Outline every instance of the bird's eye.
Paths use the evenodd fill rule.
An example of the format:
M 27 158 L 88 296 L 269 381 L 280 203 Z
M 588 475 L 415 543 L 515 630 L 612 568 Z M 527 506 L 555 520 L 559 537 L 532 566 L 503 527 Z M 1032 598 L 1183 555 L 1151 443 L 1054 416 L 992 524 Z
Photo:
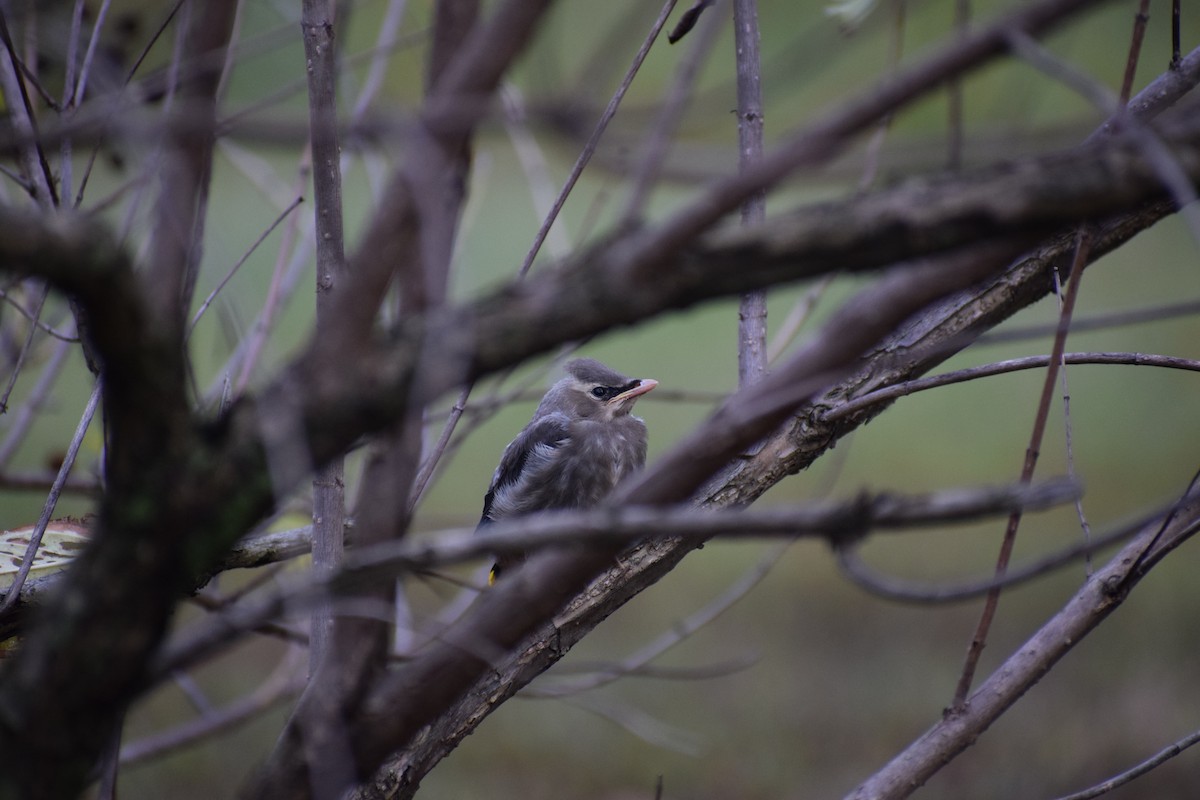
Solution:
M 597 386 L 590 392 L 593 396 L 599 399 L 607 399 L 608 391 L 607 387 Z

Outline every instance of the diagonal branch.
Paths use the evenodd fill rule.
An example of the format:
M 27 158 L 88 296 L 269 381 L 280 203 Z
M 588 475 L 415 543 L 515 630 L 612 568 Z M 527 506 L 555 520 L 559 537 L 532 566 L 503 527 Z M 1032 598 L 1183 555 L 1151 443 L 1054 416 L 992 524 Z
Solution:
M 646 547 L 652 551 L 660 547 L 671 554 L 646 571 L 643 556 L 623 554 L 618 567 L 610 568 L 619 545 L 537 557 L 499 585 L 435 645 L 395 672 L 380 686 L 358 727 L 364 732 L 356 744 L 365 759 L 378 758 L 407 741 L 407 750 L 363 796 L 383 796 L 400 785 L 410 795 L 426 772 L 493 709 L 553 663 L 606 616 L 666 572 L 700 542 L 671 540 Z M 836 314 L 816 338 L 765 379 L 739 392 L 709 419 L 631 485 L 619 490 L 611 502 L 655 505 L 682 501 L 746 446 L 766 435 L 801 403 L 829 385 L 887 330 L 927 303 L 1000 267 L 1012 253 L 1005 248 L 987 248 L 890 273 Z M 593 583 L 594 576 L 611 569 L 609 575 Z M 447 704 L 453 704 L 451 714 L 440 713 Z
M 889 338 L 851 375 L 823 393 L 800 416 L 770 439 L 762 450 L 703 498 L 708 506 L 746 505 L 783 477 L 808 465 L 843 434 L 870 418 L 874 413 L 857 414 L 844 425 L 825 422 L 823 413 L 861 390 L 916 376 L 940 362 L 950 351 L 965 345 L 980 330 L 992 325 L 1045 294 L 1049 288 L 1047 276 L 1050 265 L 1064 254 L 1070 242 L 1056 240 L 1017 263 L 997 279 L 936 306 Z M 360 797 L 411 796 L 423 776 L 459 738 L 474 728 L 488 709 L 552 664 L 576 639 L 628 599 L 669 571 L 695 544 L 659 541 L 622 556 L 620 567 L 612 569 L 557 617 L 555 625 L 544 627 L 527 636 L 495 670 L 495 679 L 486 677 L 430 727 L 422 730 L 403 753 L 392 759 Z M 1157 204 L 1109 220 L 1098 230 L 1092 256 L 1108 251 L 1171 211 L 1169 205 Z M 561 585 L 551 580 L 560 574 L 547 566 L 535 574 L 552 592 L 561 591 Z M 490 621 L 499 624 L 530 598 L 518 595 L 519 599 Z M 559 623 L 570 619 L 569 635 Z
M 262 420 L 278 408 L 298 407 L 296 430 L 318 462 L 335 456 L 362 435 L 391 425 L 413 407 L 469 378 L 503 368 L 559 343 L 686 305 L 803 275 L 805 265 L 746 262 L 745 269 L 707 285 L 719 268 L 676 254 L 692 237 L 672 241 L 679 228 L 653 229 L 649 238 L 612 238 L 534 286 L 509 287 L 475 303 L 411 318 L 387 339 L 365 339 L 355 359 L 313 346 L 257 398 L 246 398 L 213 424 L 198 424 L 187 413 L 180 381 L 160 381 L 160 373 L 177 374 L 180 354 L 169 336 L 156 335 L 132 277 L 113 248 L 99 254 L 77 247 L 78 262 L 63 261 L 64 243 L 54 229 L 77 236 L 76 221 L 43 221 L 0 241 L 0 263 L 9 270 L 37 271 L 88 301 L 88 311 L 113 325 L 96 325 L 106 368 L 106 406 L 126 416 L 111 464 L 112 485 L 101 516 L 101 544 L 85 553 L 0 681 L 0 779 L 18 787 L 54 775 L 44 793 L 75 794 L 116 714 L 140 689 L 148 654 L 161 638 L 172 599 L 213 569 L 230 544 L 270 507 L 276 487 L 268 481 Z M 786 430 L 708 497 L 722 505 L 752 499 L 785 474 L 802 467 L 869 414 L 826 422 L 820 412 L 849 394 L 920 372 L 946 356 L 948 343 L 1000 319 L 1045 293 L 1045 266 L 1061 252 L 1054 242 L 981 288 L 937 305 L 879 344 L 882 327 L 867 327 L 837 351 L 829 347 L 804 351 L 796 372 L 766 386 L 718 421 L 740 425 L 682 477 L 648 474 L 639 499 L 656 501 L 684 496 L 743 439 L 764 436 L 806 398 L 814 398 Z M 523 642 L 504 684 L 492 684 L 500 699 L 558 657 L 545 653 L 555 631 L 538 618 L 553 615 L 609 562 L 548 556 L 533 563 L 464 623 L 462 636 L 394 674 L 370 699 L 366 714 L 379 723 L 377 739 L 363 744 L 362 763 L 371 764 L 414 735 L 438 710 L 433 703 L 452 701 L 486 672 L 486 665 L 463 653 L 489 640 L 501 647 Z M 663 542 L 640 550 L 596 586 L 603 590 L 558 620 L 564 648 L 680 559 L 688 548 Z M 842 324 L 894 326 L 933 298 L 999 265 L 960 257 L 960 262 L 940 270 L 928 264 L 889 277 L 913 306 L 885 307 L 879 320 L 861 317 L 868 304 L 849 310 Z M 1171 211 L 1162 201 L 1109 219 L 1099 225 L 1095 253 L 1105 252 Z M 737 182 L 736 191 L 708 193 L 688 220 L 704 229 L 749 185 Z M 370 264 L 377 274 L 387 274 L 392 264 L 385 248 Z M 113 592 L 113 574 L 123 574 L 135 591 Z M 116 286 L 97 282 L 97 264 L 118 280 Z M 18 251 L 39 236 L 48 249 Z M 138 416 L 151 423 L 140 435 L 131 429 Z M 20 222 L 11 210 L 0 209 L 4 222 Z M 459 711 L 487 695 L 473 693 Z M 888 253 L 864 263 L 889 264 Z M 924 248 L 942 253 L 945 246 L 933 241 Z M 764 187 L 779 176 L 758 176 Z M 62 712 L 42 717 L 49 706 Z
M 945 764 L 966 748 L 1046 673 L 1057 662 L 1121 604 L 1133 587 L 1160 558 L 1190 537 L 1200 524 L 1200 505 L 1191 497 L 1164 532 L 1161 522 L 1152 523 L 1096 573 L 1061 610 L 1052 617 L 984 681 L 961 708 L 955 709 L 848 796 L 848 800 L 889 800 L 907 797 Z M 1151 561 L 1143 564 L 1136 558 L 1160 533 L 1164 533 Z

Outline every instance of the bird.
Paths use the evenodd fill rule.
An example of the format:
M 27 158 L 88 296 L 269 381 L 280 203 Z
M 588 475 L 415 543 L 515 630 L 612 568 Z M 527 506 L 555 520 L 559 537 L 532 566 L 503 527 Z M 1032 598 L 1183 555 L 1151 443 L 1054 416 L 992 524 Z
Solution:
M 659 385 L 655 379 L 627 377 L 592 358 L 578 358 L 565 363 L 565 375 L 546 392 L 527 426 L 506 447 L 486 493 L 477 532 L 493 522 L 545 510 L 585 509 L 597 505 L 621 480 L 645 466 L 648 432 L 644 421 L 630 413 L 637 399 Z M 509 568 L 525 560 L 522 556 L 498 557 L 487 580 L 490 586 Z

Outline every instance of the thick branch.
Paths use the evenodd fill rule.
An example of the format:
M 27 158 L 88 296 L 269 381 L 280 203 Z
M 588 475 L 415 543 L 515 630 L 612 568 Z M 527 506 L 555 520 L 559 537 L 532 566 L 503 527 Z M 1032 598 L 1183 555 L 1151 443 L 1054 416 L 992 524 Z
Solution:
M 236 6 L 235 1 L 194 3 L 185 11 L 179 84 L 175 89 L 168 115 L 179 113 L 188 116 L 189 126 L 172 129 L 163 145 L 158 175 L 159 188 L 145 289 L 150 305 L 160 324 L 175 328 L 181 340 L 199 272 L 201 249 L 215 138 L 216 98 L 221 61 L 214 56 L 228 47 Z
M 35 797 L 76 796 L 129 704 L 143 686 L 145 667 L 165 630 L 179 592 L 194 580 L 197 554 L 192 540 L 177 541 L 165 525 L 179 524 L 192 531 L 220 529 L 219 519 L 230 511 L 189 492 L 188 475 L 197 468 L 212 469 L 203 444 L 196 442 L 184 387 L 183 318 L 196 262 L 193 237 L 199 229 L 198 197 L 207 181 L 208 145 L 198 143 L 180 155 L 181 172 L 167 172 L 160 204 L 164 217 L 147 283 L 138 282 L 127 260 L 104 231 L 78 220 L 46 219 L 15 236 L 0 259 L 6 269 L 41 274 L 83 306 L 90 338 L 101 361 L 106 424 L 106 493 L 101 503 L 92 546 L 77 559 L 61 589 L 35 614 L 30 634 L 5 676 L 0 694 L 0 796 Z M 197 6 L 195 23 L 185 38 L 188 55 L 210 52 L 228 37 L 234 2 Z M 205 77 L 189 94 L 211 100 L 212 83 Z M 26 215 L 6 208 L 2 214 L 15 222 Z M 25 251 L 40 238 L 49 247 Z
M 723 229 L 705 237 L 688 254 L 689 261 L 719 263 L 724 274 L 734 273 L 748 263 L 758 270 L 777 263 L 791 278 L 835 272 L 851 272 L 1017 232 L 1045 236 L 1081 221 L 1094 220 L 1168 193 L 1153 160 L 1145 158 L 1136 142 L 1107 139 L 1051 155 L 906 181 L 898 186 L 853 199 L 805 207 L 772 218 L 759 227 Z M 1172 145 L 1176 163 L 1194 184 L 1200 177 L 1200 122 L 1190 113 L 1162 127 L 1161 134 Z M 715 271 L 708 276 L 716 280 L 722 272 Z
M 549 5 L 549 0 L 508 0 L 484 22 L 465 26 L 466 17 L 442 20 L 442 35 L 455 37 L 438 44 L 432 69 L 437 71 L 410 140 L 410 156 L 393 175 L 351 261 L 352 280 L 338 299 L 338 316 L 353 335 L 370 331 L 378 304 L 395 269 L 406 263 L 411 274 L 423 274 L 425 286 L 408 286 L 407 291 L 423 291 L 423 297 L 413 306 L 438 305 L 442 301 L 450 253 L 464 188 L 469 136 L 490 108 L 490 100 L 505 72 L 527 44 Z M 459 43 L 452 58 L 446 49 L 463 36 Z
M 294 424 L 279 431 L 279 437 L 306 436 L 314 460 L 322 461 L 341 451 L 364 432 L 381 429 L 401 414 L 406 401 L 421 401 L 452 387 L 465 373 L 474 376 L 502 368 L 568 339 L 577 338 L 723 293 L 738 292 L 804 273 L 807 265 L 783 259 L 760 264 L 751 259 L 732 272 L 717 260 L 690 259 L 677 269 L 662 269 L 655 281 L 643 282 L 631 276 L 619 242 L 602 245 L 565 269 L 546 273 L 542 281 L 512 287 L 471 306 L 433 313 L 424 320 L 410 320 L 401 336 L 388 345 L 363 345 L 359 358 L 347 363 L 339 354 L 309 354 L 266 391 L 263 400 L 274 411 L 299 406 Z M 164 486 L 181 482 L 192 490 L 182 499 L 175 490 L 162 489 L 159 498 L 171 500 L 153 520 L 155 529 L 182 532 L 182 541 L 195 541 L 196 531 L 223 532 L 205 539 L 194 555 L 195 574 L 215 564 L 229 542 L 270 505 L 272 494 L 262 461 L 260 415 L 249 401 L 238 404 L 201 449 L 190 446 L 160 467 Z M 121 318 L 102 302 L 116 295 L 128 309 L 120 284 L 106 286 L 65 259 L 82 251 L 81 241 L 67 236 L 66 245 L 41 221 L 35 221 L 11 241 L 0 242 L 0 254 L 8 264 L 33 267 L 65 287 L 89 294 L 88 310 Z M 821 451 L 838 435 L 832 426 L 820 437 L 809 416 L 797 430 L 805 446 L 787 445 L 785 458 L 780 459 L 779 443 L 743 466 L 739 479 L 724 490 L 722 504 L 736 497 L 744 502 Z M 995 294 L 987 315 L 973 317 L 968 324 L 982 324 L 1031 301 L 1044 290 L 1045 258 L 1027 262 L 985 291 Z M 1131 216 L 1100 231 L 1097 253 L 1107 250 L 1170 209 L 1164 204 L 1143 220 Z M 1104 151 L 1119 165 L 1114 174 L 1152 195 L 1157 192 L 1138 160 L 1116 146 Z M 128 327 L 128 319 L 118 319 L 107 351 L 144 357 L 146 343 L 115 335 Z M 421 341 L 435 342 L 446 359 L 426 359 L 418 392 L 411 381 Z M 1129 201 L 1131 194 L 1122 183 L 1090 186 L 1093 192 Z M 196 511 L 189 503 L 212 495 L 229 498 L 226 505 Z M 560 591 L 591 575 L 590 568 L 557 586 Z M 966 322 L 950 309 L 943 311 L 959 331 Z M 862 419 L 840 420 L 835 430 L 848 430 Z M 118 373 L 139 361 L 115 359 Z M 221 451 L 210 459 L 202 455 L 215 442 Z M 1195 161 L 1191 150 L 1180 150 L 1184 162 Z M 941 353 L 924 361 L 925 367 L 945 356 Z M 84 254 L 83 264 L 94 263 L 94 254 Z M 929 249 L 942 249 L 937 241 L 924 243 Z M 867 371 L 873 381 L 890 379 Z M 179 580 L 168 571 L 164 584 Z M 48 247 L 32 251 L 34 241 Z M 15 213 L 0 209 L 0 219 Z M 148 418 L 163 414 L 157 407 Z
M 1014 265 L 1000 277 L 977 289 L 940 304 L 887 340 L 850 377 L 834 385 L 784 429 L 770 439 L 765 447 L 704 498 L 707 506 L 747 505 L 783 477 L 808 465 L 842 435 L 871 417 L 860 413 L 845 425 L 824 423 L 821 413 L 860 391 L 918 375 L 968 343 L 973 335 L 1043 296 L 1049 289 L 1047 274 L 1055 260 L 1062 257 L 1070 242 L 1057 240 Z M 482 680 L 431 727 L 422 731 L 402 756 L 391 762 L 363 792 L 364 797 L 410 796 L 427 770 L 462 736 L 475 727 L 486 711 L 557 660 L 571 643 L 631 597 L 661 577 L 695 546 L 694 542 L 658 541 L 622 555 L 620 566 L 609 571 L 555 620 L 570 620 L 570 633 L 560 624 L 546 626 L 527 637 L 489 678 Z M 1163 202 L 1107 221 L 1098 231 L 1092 256 L 1112 249 L 1171 211 L 1169 204 Z M 504 605 L 507 614 L 530 599 L 514 591 L 514 606 Z M 554 572 L 548 563 L 532 580 L 547 579 Z M 753 261 L 740 266 L 752 269 Z
M 734 280 L 700 258 L 676 262 L 674 248 L 717 217 L 749 184 L 740 182 L 707 194 L 689 219 L 689 236 L 674 239 L 678 226 L 646 239 L 605 242 L 567 268 L 546 275 L 545 282 L 508 289 L 473 305 L 410 320 L 391 341 L 365 343 L 351 364 L 339 353 L 309 351 L 256 401 L 246 399 L 215 425 L 200 431 L 181 413 L 180 392 L 133 388 L 164 359 L 179 357 L 168 348 L 137 341 L 136 302 L 105 308 L 103 300 L 134 296 L 137 286 L 102 287 L 72 264 L 49 275 L 60 287 L 87 295 L 90 312 L 110 317 L 116 328 L 104 332 L 108 355 L 131 354 L 133 361 L 111 360 L 128 414 L 156 421 L 143 435 L 160 447 L 148 461 L 132 458 L 143 452 L 131 447 L 113 461 L 121 467 L 101 529 L 129 535 L 130 546 L 92 548 L 69 575 L 68 589 L 8 668 L 0 693 L 5 773 L 12 780 L 55 773 L 59 788 L 77 786 L 100 729 L 137 691 L 146 656 L 163 632 L 170 596 L 214 567 L 229 544 L 270 506 L 273 490 L 295 485 L 300 475 L 284 472 L 278 486 L 269 483 L 263 444 L 301 436 L 317 461 L 329 459 L 362 435 L 397 421 L 411 407 L 469 378 L 507 366 L 565 340 L 635 322 L 658 312 L 804 275 L 804 264 L 743 264 Z M 785 473 L 802 467 L 866 415 L 829 425 L 818 408 L 859 389 L 918 372 L 943 357 L 952 338 L 996 321 L 1044 293 L 1046 265 L 1058 254 L 1051 248 L 972 295 L 938 307 L 885 343 L 852 378 L 834 386 L 782 437 L 773 438 L 768 451 L 747 463 L 712 500 L 723 504 L 752 498 Z M 377 696 L 367 715 L 382 722 L 380 738 L 363 751 L 368 764 L 410 735 L 484 672 L 481 663 L 463 653 L 480 639 L 452 640 L 415 669 L 403 670 Z M 472 624 L 496 624 L 498 647 L 520 642 L 540 615 L 550 615 L 606 563 L 547 557 L 541 567 L 497 590 L 494 604 L 473 619 Z M 571 616 L 563 640 L 567 645 L 682 557 L 687 548 L 666 544 L 645 548 L 624 564 L 608 596 Z M 740 430 L 743 437 L 760 436 L 789 412 L 790 404 L 828 386 L 851 362 L 826 362 L 784 397 L 760 396 L 762 417 Z M 1163 203 L 1101 225 L 1097 253 L 1114 246 L 1171 210 Z M 533 631 L 517 669 L 495 697 L 503 697 L 547 665 L 548 626 Z M 0 242 L 0 260 L 6 268 L 54 272 L 63 251 L 51 240 L 48 253 L 27 250 L 16 264 L 8 240 Z M 25 751 L 58 755 L 53 771 L 20 762 Z M 694 486 L 695 473 L 661 488 L 661 496 L 680 496 Z M 113 593 L 113 574 L 122 574 L 138 594 Z M 408 690 L 415 703 L 398 710 L 389 701 Z M 268 431 L 280 409 L 297 413 Z M 936 241 L 912 248 L 942 252 L 947 245 Z M 42 719 L 37 712 L 52 705 L 64 714 Z M 80 666 L 101 665 L 107 674 L 80 673 Z M 412 379 L 420 354 L 426 356 L 419 382 Z M 430 675 L 438 676 L 437 691 L 424 693 Z M 723 455 L 716 449 L 705 456 L 709 466 Z M 778 178 L 759 175 L 759 188 Z M 860 263 L 887 263 L 883 254 Z M 45 684 L 54 695 L 28 690 Z M 86 252 L 78 263 L 96 264 Z M 150 586 L 137 581 L 150 572 Z
M 698 542 L 666 544 L 678 557 L 659 561 L 661 572 L 638 574 L 640 558 L 630 562 L 624 554 L 617 569 L 588 588 L 592 578 L 610 568 L 619 546 L 542 555 L 501 583 L 433 647 L 391 675 L 378 691 L 357 727 L 364 733 L 356 743 L 365 758 L 380 757 L 400 743 L 417 736 L 402 767 L 389 765 L 386 783 L 378 783 L 368 796 L 384 796 L 401 781 L 410 793 L 431 765 L 496 706 L 555 661 L 604 617 L 663 574 Z M 799 404 L 834 381 L 865 349 L 920 306 L 1001 266 L 1009 254 L 1003 250 L 987 250 L 893 272 L 846 306 L 814 340 L 764 380 L 738 393 L 703 425 L 613 498 L 612 503 L 661 504 L 683 501 L 740 450 L 770 432 Z M 469 694 L 447 715 L 443 710 L 469 686 Z M 432 731 L 420 731 L 429 723 L 436 723 Z

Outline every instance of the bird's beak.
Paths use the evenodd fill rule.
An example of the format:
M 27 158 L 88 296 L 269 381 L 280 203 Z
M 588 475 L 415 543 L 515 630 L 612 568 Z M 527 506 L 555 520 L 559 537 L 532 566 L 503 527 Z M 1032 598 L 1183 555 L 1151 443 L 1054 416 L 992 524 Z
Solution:
M 611 405 L 617 405 L 649 392 L 658 385 L 658 381 L 651 379 L 640 379 L 637 385 L 615 396 L 607 402 Z

